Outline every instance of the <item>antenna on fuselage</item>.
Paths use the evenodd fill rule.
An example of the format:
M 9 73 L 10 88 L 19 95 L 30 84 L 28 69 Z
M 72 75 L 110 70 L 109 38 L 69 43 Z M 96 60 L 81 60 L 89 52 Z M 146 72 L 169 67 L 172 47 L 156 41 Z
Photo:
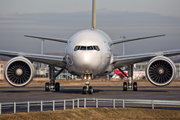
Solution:
M 95 30 L 96 28 L 96 0 L 92 0 L 92 24 L 91 29 Z

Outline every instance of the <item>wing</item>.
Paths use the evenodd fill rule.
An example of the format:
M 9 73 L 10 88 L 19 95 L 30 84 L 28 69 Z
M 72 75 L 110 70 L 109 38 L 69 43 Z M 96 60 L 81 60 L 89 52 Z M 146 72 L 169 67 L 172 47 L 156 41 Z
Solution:
M 179 55 L 180 53 L 180 49 L 176 49 L 178 50 L 173 50 L 158 52 L 149 53 L 137 54 L 129 55 L 119 56 L 115 56 L 114 58 L 114 62 L 112 63 L 116 69 L 117 68 L 124 66 L 130 65 L 141 62 L 147 61 L 153 58 L 154 57 L 159 56 L 157 55 L 162 55 L 168 57 L 176 55 Z
M 61 56 L 47 55 L 37 54 L 25 53 L 10 51 L 0 50 L 0 55 L 12 57 L 22 56 L 32 61 L 40 62 L 43 63 L 51 65 L 58 66 L 62 68 L 66 68 L 66 63 L 64 57 L 65 56 Z
M 147 36 L 135 38 L 123 39 L 121 39 L 113 40 L 111 44 L 111 45 L 121 43 L 133 41 L 145 39 L 157 37 L 165 36 L 165 34 L 163 34 L 159 35 Z
M 27 35 L 23 35 L 26 37 L 36 38 L 40 39 L 53 41 L 67 43 L 68 41 L 68 39 L 64 39 L 54 38 L 45 37 L 39 36 Z

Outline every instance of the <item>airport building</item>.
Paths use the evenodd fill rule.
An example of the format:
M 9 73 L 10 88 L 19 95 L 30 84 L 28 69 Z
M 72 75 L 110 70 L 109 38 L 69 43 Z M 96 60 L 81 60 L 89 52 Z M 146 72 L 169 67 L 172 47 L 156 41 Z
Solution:
M 73 75 L 72 75 L 66 70 L 64 70 L 59 76 L 58 75 L 56 79 L 76 79 L 78 77 Z
M 0 61 L 0 80 L 3 80 L 4 78 L 4 68 L 7 62 L 8 61 Z
M 47 77 L 48 79 L 49 75 L 49 68 L 47 67 L 45 68 L 39 68 L 39 69 L 35 71 L 35 77 L 42 77 L 40 78 L 44 77 Z M 72 75 L 66 70 L 64 70 L 61 74 L 56 77 L 56 79 L 75 79 L 78 77 L 73 75 Z
M 49 77 L 49 66 L 45 64 L 41 64 L 41 65 L 38 63 L 33 63 L 34 66 L 36 70 L 35 71 L 35 77 L 42 77 L 40 78 L 45 77 Z M 77 77 L 78 76 L 71 75 L 67 70 L 63 70 L 61 74 L 56 77 L 56 79 L 76 79 Z M 58 68 L 58 67 L 55 69 L 59 70 L 62 68 Z M 40 66 L 42 67 L 37 67 Z

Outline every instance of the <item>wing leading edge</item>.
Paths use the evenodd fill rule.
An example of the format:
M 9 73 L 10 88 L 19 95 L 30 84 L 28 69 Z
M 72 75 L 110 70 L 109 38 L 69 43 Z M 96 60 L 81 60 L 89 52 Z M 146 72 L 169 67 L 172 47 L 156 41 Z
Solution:
M 145 39 L 157 37 L 165 36 L 165 34 L 161 34 L 159 35 L 147 36 L 134 38 L 125 39 L 121 39 L 113 40 L 111 44 L 112 45 L 121 43 L 133 41 Z
M 64 69 L 66 68 L 66 63 L 64 57 L 65 56 L 59 56 L 49 55 L 37 54 L 25 53 L 10 51 L 0 50 L 0 55 L 12 57 L 22 56 L 32 61 L 34 61 L 44 63 L 46 64 L 58 66 Z
M 68 41 L 68 39 L 64 39 L 56 38 L 52 38 L 40 36 L 26 35 L 23 36 L 27 37 L 36 38 L 44 40 L 48 40 L 53 41 L 67 43 Z
M 141 62 L 147 61 L 153 58 L 154 57 L 158 56 L 159 55 L 165 56 L 168 57 L 176 55 L 179 55 L 180 53 L 180 49 L 176 49 L 178 50 L 171 50 L 167 51 L 155 52 L 150 53 L 136 54 L 130 55 L 118 56 L 114 56 L 114 62 L 112 63 L 116 69 L 117 68 L 124 66 L 130 65 Z

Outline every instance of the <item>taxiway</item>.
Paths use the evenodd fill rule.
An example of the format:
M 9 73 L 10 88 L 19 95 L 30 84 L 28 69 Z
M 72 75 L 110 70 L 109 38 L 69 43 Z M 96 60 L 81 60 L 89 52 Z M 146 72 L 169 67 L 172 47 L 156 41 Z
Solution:
M 164 87 L 148 86 L 139 86 L 137 91 L 127 90 L 129 91 L 123 91 L 121 86 L 94 86 L 94 92 L 92 95 L 88 94 L 82 94 L 82 87 L 78 86 L 63 86 L 61 87 L 59 92 L 52 91 L 46 92 L 45 93 L 44 87 L 40 87 L 36 86 L 37 87 L 25 87 L 21 88 L 7 87 L 0 87 L 0 93 L 1 97 L 0 98 L 0 102 L 15 102 L 28 101 L 47 100 L 67 99 L 80 98 L 103 98 L 122 99 L 139 99 L 158 100 L 180 100 L 180 87 L 178 86 L 168 86 Z

